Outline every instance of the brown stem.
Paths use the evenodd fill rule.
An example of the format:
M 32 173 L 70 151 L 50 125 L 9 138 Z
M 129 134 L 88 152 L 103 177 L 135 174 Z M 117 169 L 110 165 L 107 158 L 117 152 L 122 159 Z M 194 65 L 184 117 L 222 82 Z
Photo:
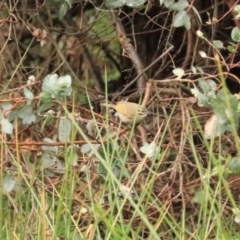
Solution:
M 124 29 L 120 20 L 118 19 L 114 10 L 110 10 L 112 18 L 114 21 L 118 37 L 119 40 L 122 46 L 124 53 L 131 59 L 134 66 L 137 71 L 138 75 L 140 75 L 137 82 L 138 88 L 139 90 L 143 90 L 145 87 L 148 79 L 146 75 L 143 70 L 144 68 L 141 60 L 135 49 L 131 43 L 131 42 L 129 38 L 127 38 L 126 33 Z

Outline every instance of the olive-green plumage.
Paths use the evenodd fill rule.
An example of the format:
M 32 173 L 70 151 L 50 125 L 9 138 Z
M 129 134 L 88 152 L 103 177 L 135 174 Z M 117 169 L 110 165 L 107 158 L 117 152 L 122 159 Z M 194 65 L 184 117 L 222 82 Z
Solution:
M 113 109 L 116 110 L 116 114 L 115 115 L 119 117 L 120 120 L 124 123 L 134 123 L 132 122 L 138 123 L 142 121 L 148 114 L 149 113 L 147 109 L 144 107 L 136 103 L 123 101 L 121 101 L 114 104 L 102 103 L 101 106 L 105 106 Z

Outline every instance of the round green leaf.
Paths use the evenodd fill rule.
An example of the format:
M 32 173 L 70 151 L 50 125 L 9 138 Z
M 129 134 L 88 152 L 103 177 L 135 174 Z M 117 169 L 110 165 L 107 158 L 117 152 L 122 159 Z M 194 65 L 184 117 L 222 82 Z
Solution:
M 190 16 L 186 11 L 182 10 L 178 12 L 177 13 L 174 17 L 173 20 L 173 27 L 180 27 L 184 26 L 187 28 L 185 29 L 190 29 L 191 25 L 190 18 Z
M 126 2 L 126 0 L 106 0 L 106 3 L 105 4 L 107 8 L 118 8 L 124 6 L 124 5 Z
M 6 119 L 2 119 L 1 124 L 2 122 L 2 129 L 4 133 L 8 134 L 12 134 L 13 130 L 13 124 L 8 121 L 10 120 Z
M 147 1 L 145 0 L 127 0 L 126 3 L 127 6 L 133 8 L 138 8 L 142 6 L 143 6 L 143 4 Z
M 28 89 L 26 88 L 24 88 L 24 93 L 25 97 L 29 100 L 33 100 L 34 96 L 32 92 Z
M 174 3 L 174 0 L 163 0 L 165 7 L 168 8 Z
M 177 68 L 173 70 L 173 74 L 177 76 L 178 78 L 182 78 L 185 73 L 183 69 L 181 68 Z
M 63 118 L 61 118 L 59 123 L 58 132 L 58 136 L 60 141 L 62 142 L 66 142 L 70 141 L 70 137 L 72 125 L 72 123 L 69 119 Z
M 68 163 L 72 166 L 77 166 L 78 154 L 75 152 L 69 152 L 67 157 Z
M 234 27 L 232 30 L 231 35 L 232 40 L 236 42 L 240 42 L 240 29 L 238 27 Z
M 205 200 L 205 194 L 204 190 L 200 190 L 194 194 L 196 195 L 194 196 L 192 201 L 194 202 L 192 203 L 202 204 Z
M 23 118 L 30 116 L 28 115 L 32 115 L 33 111 L 31 106 L 30 105 L 26 105 L 28 106 L 25 106 L 18 111 L 18 117 L 21 119 L 25 119 Z
M 16 183 L 15 178 L 13 175 L 5 175 L 2 180 L 2 183 L 3 191 L 7 193 L 11 192 L 14 188 Z
M 62 174 L 64 173 L 66 169 L 65 164 L 63 161 L 61 161 L 55 156 L 51 154 L 45 153 L 43 153 L 42 156 L 41 161 L 42 159 L 42 164 L 43 170 L 48 170 L 48 171 L 53 173 Z
M 230 162 L 229 166 L 229 170 L 233 172 L 234 173 L 240 173 L 240 157 L 233 157 L 231 161 Z
M 179 11 L 183 10 L 187 7 L 188 7 L 189 4 L 187 0 L 181 0 L 172 4 L 168 7 L 170 10 Z
M 235 5 L 235 7 L 233 9 L 233 13 L 238 14 L 240 13 L 240 5 L 238 4 L 239 5 Z
M 223 49 L 224 47 L 223 42 L 219 40 L 214 40 L 213 43 L 214 46 L 219 49 Z
M 58 154 L 58 147 L 56 146 L 52 146 L 44 145 L 41 147 L 43 151 L 48 151 L 52 152 L 56 154 Z M 44 138 L 43 141 L 47 143 L 54 143 L 56 142 L 51 139 L 49 138 Z
M 157 149 L 156 143 L 154 142 L 150 143 L 151 144 L 147 143 L 144 143 L 142 147 L 140 149 L 141 152 L 145 154 L 148 158 L 152 158 L 155 154 Z

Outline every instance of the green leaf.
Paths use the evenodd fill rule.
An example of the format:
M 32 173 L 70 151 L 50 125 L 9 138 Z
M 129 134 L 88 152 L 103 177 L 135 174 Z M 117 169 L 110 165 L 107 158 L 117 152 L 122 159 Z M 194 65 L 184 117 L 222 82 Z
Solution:
M 206 58 L 207 56 L 206 52 L 202 51 L 199 51 L 199 55 L 203 58 Z
M 69 146 L 67 149 L 67 162 L 68 162 L 70 166 L 75 166 L 73 167 L 77 166 L 78 162 L 77 163 L 78 158 L 78 154 L 74 151 L 73 146 Z
M 51 154 L 47 153 L 44 152 L 41 157 L 43 170 L 47 170 L 53 173 L 63 174 L 64 173 L 66 169 L 65 167 L 65 163 L 62 161 L 61 161 L 55 156 Z
M 232 95 L 228 90 L 221 89 L 217 94 L 216 96 L 217 97 L 210 100 L 210 104 L 213 110 L 213 111 L 221 123 L 221 126 L 227 131 L 234 131 L 233 125 L 232 127 L 232 122 L 234 122 L 236 129 L 238 129 L 239 123 L 239 119 L 240 115 L 238 111 L 237 111 L 239 103 L 239 102 L 236 96 Z
M 90 153 L 90 152 L 92 149 L 91 145 L 86 143 L 87 144 L 83 144 L 81 148 L 81 152 L 84 154 L 86 154 Z
M 13 105 L 11 103 L 5 102 L 0 104 L 1 108 L 4 110 L 6 116 L 8 116 L 10 113 Z M 0 117 L 1 119 L 1 115 Z
M 240 214 L 236 214 L 238 215 L 235 215 L 234 220 L 238 225 L 240 222 Z
M 43 151 L 47 151 L 51 152 L 55 154 L 58 154 L 58 148 L 59 147 L 55 146 L 42 145 L 42 147 L 41 147 Z M 51 139 L 49 138 L 44 138 L 43 141 L 47 143 L 54 143 L 56 142 Z
M 240 18 L 240 13 L 238 13 L 234 18 L 235 20 L 236 18 L 236 20 Z
M 240 209 L 238 208 L 232 208 L 232 209 L 233 214 L 237 215 L 235 214 L 240 214 Z
M 29 100 L 27 103 L 28 104 L 30 104 L 34 97 L 33 93 L 28 89 L 26 88 L 24 88 L 24 93 L 25 97 Z
M 202 24 L 202 20 L 198 10 L 192 5 L 191 4 L 191 8 L 194 12 L 197 17 L 197 18 L 200 24 L 201 22 Z
M 240 222 L 240 209 L 238 208 L 232 208 L 232 211 L 235 216 L 234 219 L 234 220 L 238 225 Z
M 12 107 L 12 104 L 7 102 L 5 103 L 1 103 L 0 106 L 0 122 L 2 119 L 2 117 L 6 116 L 7 116 L 9 120 L 9 118 L 10 114 L 14 111 L 11 111 Z M 4 113 L 4 116 L 3 115 Z
M 57 74 L 51 74 L 53 75 L 48 75 L 44 78 L 42 87 L 41 100 L 45 102 L 55 98 L 58 102 L 62 102 L 65 100 L 66 96 L 70 96 L 72 92 L 72 86 L 71 88 L 72 82 L 71 76 L 67 75 L 62 77 L 59 77 L 59 79 Z
M 16 184 L 15 176 L 11 175 L 12 174 L 8 174 L 4 176 L 2 180 L 2 184 L 3 192 L 7 193 L 11 192 L 14 188 Z
M 61 118 L 59 123 L 58 130 L 58 137 L 61 142 L 66 142 L 70 141 L 70 136 L 72 127 L 72 123 L 69 119 L 65 118 Z
M 126 6 L 133 8 L 138 8 L 142 7 L 147 0 L 127 0 L 126 2 Z
M 190 20 L 190 15 L 185 11 L 184 10 L 177 12 L 178 13 L 174 16 L 173 21 L 173 27 L 180 27 L 184 26 L 188 29 L 190 29 L 191 25 Z
M 110 170 L 116 177 L 119 177 L 121 172 L 124 176 L 129 176 L 129 174 L 127 170 L 125 165 L 126 157 L 126 152 L 124 151 L 119 150 L 119 148 L 115 141 L 112 141 L 105 144 L 104 145 L 105 151 L 102 149 L 100 149 L 99 154 L 102 158 L 99 158 L 99 162 L 98 171 L 103 177 L 107 177 L 108 176 Z M 106 159 L 106 161 L 102 162 L 104 161 L 101 159 Z
M 124 6 L 126 2 L 126 0 L 106 0 L 105 5 L 107 8 L 118 8 Z
M 36 115 L 34 113 L 31 105 L 27 105 L 25 106 L 18 111 L 18 116 L 21 120 L 22 119 L 23 124 L 30 124 L 35 122 L 36 120 Z
M 142 147 L 141 146 L 140 151 L 146 155 L 146 157 L 150 158 L 154 157 L 157 149 L 156 143 L 154 142 L 149 143 L 151 144 L 147 143 L 144 143 Z
M 142 6 L 143 6 L 143 4 L 147 1 L 145 0 L 106 0 L 105 5 L 108 8 L 117 8 L 121 7 L 125 5 L 132 8 L 138 8 Z
M 13 124 L 8 121 L 10 120 L 6 119 L 2 119 L 1 121 L 2 127 L 3 132 L 7 134 L 12 134 L 13 130 Z
M 51 92 L 55 90 L 57 85 L 58 85 L 58 75 L 56 74 L 49 74 L 51 75 L 47 75 L 43 80 L 42 89 L 43 92 Z
M 185 73 L 183 69 L 181 68 L 176 68 L 173 70 L 173 74 L 179 78 L 182 78 L 183 77 Z
M 25 124 L 30 124 L 35 123 L 36 119 L 36 115 L 32 114 L 33 115 L 29 115 L 29 116 L 22 119 L 22 123 Z
M 41 105 L 40 106 L 38 109 L 38 113 L 39 115 L 48 110 L 52 108 L 55 104 L 51 102 L 47 102 L 45 103 L 44 103 Z
M 205 73 L 201 67 L 197 66 L 196 67 L 197 71 L 200 73 L 204 74 Z
M 187 13 L 187 12 L 183 10 L 183 11 L 176 12 L 178 13 L 174 16 L 173 21 L 173 26 L 177 28 L 177 27 L 181 27 L 184 26 L 185 22 L 184 19 Z
M 107 177 L 109 171 L 111 171 L 114 175 L 114 176 L 118 178 L 123 170 L 123 175 L 125 176 L 129 176 L 129 175 L 125 167 L 126 166 L 123 166 L 119 160 L 118 164 L 115 160 L 113 163 L 112 161 L 111 167 L 110 165 L 107 169 L 105 166 L 102 162 L 99 162 L 98 170 L 99 174 L 100 174 L 104 177 Z M 123 161 L 122 162 L 123 164 Z
M 18 118 L 18 111 L 17 110 L 13 110 L 9 113 L 8 118 L 8 119 L 11 123 L 17 116 Z M 0 120 L 2 115 L 1 112 L 1 108 L 0 110 Z
M 191 16 L 188 14 L 187 14 L 184 19 L 184 25 L 187 30 L 189 30 L 191 27 Z
M 189 6 L 189 4 L 187 0 L 179 0 L 179 1 L 172 4 L 168 7 L 170 10 L 178 11 L 182 11 L 183 10 L 187 7 Z
M 236 45 L 228 45 L 227 48 L 230 53 L 236 53 L 238 48 Z
M 236 156 L 238 157 L 233 157 L 229 164 L 229 170 L 234 173 L 240 173 L 240 157 Z
M 68 75 L 61 77 L 58 78 L 58 89 L 63 89 L 71 87 L 72 81 L 70 76 Z
M 85 143 L 87 144 L 83 144 L 81 148 L 81 152 L 84 154 L 87 154 L 90 158 L 90 156 L 94 155 L 94 152 L 98 151 L 101 146 L 100 144 L 89 144 Z
M 216 95 L 215 93 L 216 83 L 211 80 L 207 81 L 199 79 L 199 87 L 202 89 L 203 93 L 199 91 L 196 87 L 191 90 L 195 97 L 198 98 L 198 102 L 199 106 L 203 106 L 211 108 L 213 110 L 214 114 L 207 122 L 205 125 L 205 137 L 208 139 L 212 138 L 212 136 L 219 136 L 226 131 L 233 132 L 239 128 L 239 121 L 240 115 L 238 98 L 230 93 L 227 89 L 221 89 Z
M 215 91 L 217 87 L 217 84 L 212 80 L 208 80 L 200 79 L 199 82 L 199 86 L 203 91 L 206 95 L 207 94 L 210 92 L 214 93 L 214 97 L 215 95 Z
M 66 14 L 69 9 L 70 9 L 69 4 L 65 3 L 63 5 L 62 3 L 58 13 L 58 17 L 61 22 L 63 18 Z
M 214 40 L 213 43 L 214 46 L 219 49 L 223 49 L 224 47 L 223 42 L 219 40 Z
M 211 176 L 221 176 L 225 173 L 226 174 L 230 171 L 226 171 L 226 169 L 224 165 L 218 165 L 214 167 L 211 172 Z
M 65 1 L 69 6 L 70 9 L 72 6 L 72 1 L 74 0 L 65 0 Z
M 162 5 L 164 0 L 159 0 L 160 5 Z
M 173 4 L 175 0 L 165 0 L 163 1 L 166 8 L 168 8 Z
M 51 101 L 52 98 L 50 93 L 48 92 L 41 92 L 40 94 L 41 102 L 47 103 L 47 102 Z
M 130 187 L 125 185 L 121 184 L 119 188 L 119 191 L 118 196 L 122 197 L 126 197 L 129 196 L 130 197 L 133 193 L 133 192 Z
M 231 32 L 231 36 L 232 40 L 236 42 L 240 42 L 240 29 L 238 27 L 234 27 Z
M 196 192 L 194 197 L 193 198 L 193 203 L 197 203 L 200 204 L 204 203 L 205 199 L 205 194 L 204 190 L 200 190 Z
M 86 124 L 86 128 L 88 132 L 88 133 L 90 136 L 94 136 L 95 132 L 96 134 L 97 128 L 96 123 L 93 121 L 88 121 L 87 126 Z
M 233 13 L 235 14 L 239 14 L 240 12 L 240 5 L 238 4 L 239 5 L 235 5 L 235 7 L 233 9 Z
M 191 89 L 191 93 L 198 99 L 198 105 L 201 107 L 205 106 L 206 107 L 210 107 L 209 103 L 208 102 L 208 98 L 204 95 L 206 94 L 201 93 L 197 87 L 193 87 L 195 88 Z
M 202 106 L 209 107 L 210 107 L 210 99 L 214 99 L 216 97 L 215 90 L 217 86 L 215 82 L 211 80 L 207 80 L 201 79 L 199 81 L 199 88 L 201 88 L 203 92 L 203 93 L 198 90 L 198 88 L 194 87 L 194 89 L 191 89 L 191 91 L 193 94 L 198 100 L 198 105 L 202 107 Z
M 197 71 L 196 67 L 192 65 L 191 68 L 192 71 L 195 75 L 197 72 Z

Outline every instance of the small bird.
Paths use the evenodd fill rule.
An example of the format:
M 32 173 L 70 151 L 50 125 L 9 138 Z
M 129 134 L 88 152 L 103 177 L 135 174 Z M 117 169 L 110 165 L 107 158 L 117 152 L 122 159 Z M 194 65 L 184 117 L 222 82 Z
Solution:
M 124 101 L 120 101 L 115 104 L 102 103 L 99 105 L 104 106 L 114 109 L 115 110 L 116 110 L 115 116 L 119 117 L 120 121 L 124 123 L 138 123 L 142 121 L 149 113 L 149 111 L 144 107 L 136 103 Z

